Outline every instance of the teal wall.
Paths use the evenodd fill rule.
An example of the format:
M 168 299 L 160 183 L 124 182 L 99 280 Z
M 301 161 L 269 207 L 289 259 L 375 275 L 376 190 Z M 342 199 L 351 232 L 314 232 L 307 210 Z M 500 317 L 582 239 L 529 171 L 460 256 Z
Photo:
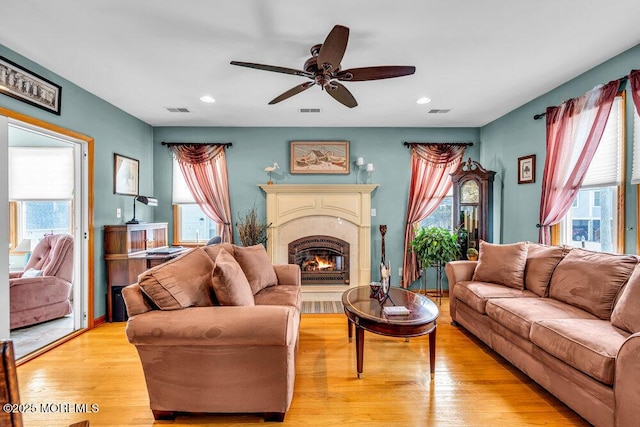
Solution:
M 103 226 L 107 224 L 116 224 L 122 222 L 115 215 L 117 207 L 123 208 L 123 221 L 132 218 L 132 198 L 113 194 L 113 152 L 140 160 L 140 194 L 153 194 L 153 182 L 152 127 L 117 108 L 100 98 L 26 58 L 0 45 L 0 55 L 54 82 L 62 87 L 62 104 L 60 116 L 48 112 L 7 96 L 0 94 L 0 106 L 94 138 L 94 233 L 95 239 L 94 314 L 96 318 L 106 313 L 106 282 L 103 247 Z M 150 211 L 138 204 L 139 216 L 148 221 L 153 219 Z
M 232 214 L 237 218 L 256 202 L 264 215 L 264 195 L 257 185 L 266 182 L 267 176 L 262 168 L 276 161 L 282 166 L 275 178 L 275 183 L 355 183 L 355 175 L 291 175 L 287 173 L 289 161 L 289 140 L 350 140 L 352 160 L 360 156 L 375 164 L 376 169 L 369 182 L 381 185 L 373 194 L 372 207 L 377 208 L 377 216 L 372 219 L 372 262 L 377 263 L 380 258 L 380 237 L 378 226 L 385 223 L 389 228 L 386 237 L 387 257 L 393 264 L 393 283 L 397 284 L 402 255 L 402 239 L 410 177 L 409 150 L 401 144 L 405 141 L 433 142 L 470 141 L 474 143 L 465 156 L 480 160 L 484 167 L 498 172 L 495 187 L 495 242 L 513 242 L 523 240 L 537 240 L 537 225 L 545 147 L 545 121 L 533 121 L 533 115 L 544 111 L 546 107 L 583 94 L 595 86 L 625 75 L 633 68 L 640 68 L 640 45 L 633 48 L 481 128 L 268 128 L 152 127 L 0 44 L 0 55 L 9 59 L 62 86 L 62 114 L 58 116 L 0 94 L 1 106 L 95 138 L 94 191 L 95 278 L 95 316 L 99 317 L 105 313 L 106 278 L 103 257 L 103 225 L 125 222 L 132 217 L 132 198 L 113 194 L 113 152 L 140 160 L 140 194 L 157 196 L 161 202 L 156 209 L 137 204 L 138 219 L 172 222 L 171 195 L 171 160 L 166 147 L 160 145 L 161 141 L 184 142 L 232 142 L 233 146 L 228 152 Z M 517 158 L 529 154 L 537 154 L 536 184 L 517 185 L 516 168 Z M 628 185 L 626 210 L 627 232 L 626 244 L 627 252 L 635 251 L 635 186 Z M 632 121 L 631 98 L 627 99 L 627 165 L 631 164 L 631 130 Z M 115 212 L 119 206 L 123 211 L 123 219 L 116 219 Z M 627 181 L 631 170 L 627 167 Z
M 155 127 L 154 132 L 154 194 L 159 200 L 159 205 L 155 210 L 155 220 L 172 223 L 171 196 L 171 159 L 168 149 L 160 142 L 230 142 L 234 144 L 227 152 L 231 198 L 231 208 L 234 221 L 256 203 L 264 217 L 266 196 L 257 185 L 266 183 L 268 178 L 263 168 L 277 161 L 281 168 L 274 176 L 275 184 L 325 183 L 330 184 L 356 184 L 355 171 L 348 175 L 289 175 L 289 142 L 296 140 L 350 140 L 350 154 L 352 163 L 358 157 L 364 157 L 366 163 L 374 163 L 375 171 L 367 183 L 380 184 L 372 195 L 372 207 L 377 209 L 377 216 L 372 218 L 372 265 L 379 263 L 381 247 L 380 224 L 385 224 L 389 227 L 385 237 L 387 259 L 392 263 L 393 277 L 392 284 L 399 284 L 398 269 L 402 263 L 404 226 L 410 181 L 410 151 L 402 142 L 473 142 L 474 146 L 467 149 L 465 157 L 479 158 L 479 128 L 225 128 L 203 127 Z
M 546 149 L 546 124 L 544 119 L 534 120 L 534 115 L 545 111 L 547 106 L 557 105 L 571 98 L 579 97 L 599 84 L 603 84 L 626 75 L 633 69 L 640 69 L 640 44 L 590 70 L 483 127 L 481 131 L 481 161 L 484 166 L 497 172 L 495 190 L 497 197 L 495 209 L 496 215 L 496 236 L 493 241 L 508 243 L 526 240 L 537 241 L 538 237 L 539 207 Z M 636 186 L 628 184 L 630 180 L 633 142 L 633 102 L 628 91 L 626 107 L 626 219 L 625 252 L 635 253 L 636 233 Z M 517 185 L 517 158 L 531 154 L 536 154 L 536 183 Z M 500 200 L 506 201 L 500 205 Z

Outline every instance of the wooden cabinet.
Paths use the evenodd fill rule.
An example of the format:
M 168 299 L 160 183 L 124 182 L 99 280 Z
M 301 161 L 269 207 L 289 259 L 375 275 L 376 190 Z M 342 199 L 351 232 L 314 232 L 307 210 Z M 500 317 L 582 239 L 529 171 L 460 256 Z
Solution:
M 108 225 L 104 226 L 104 257 L 106 264 L 107 292 L 107 322 L 112 320 L 113 307 L 112 292 L 114 287 L 126 286 L 137 282 L 138 275 L 154 265 L 160 264 L 170 258 L 169 256 L 149 255 L 147 251 L 168 246 L 168 223 L 141 223 L 136 224 Z
M 456 226 L 465 229 L 468 233 L 468 237 L 462 248 L 462 257 L 465 258 L 467 248 L 478 248 L 479 240 L 492 241 L 492 227 L 493 217 L 492 213 L 493 201 L 493 184 L 495 172 L 484 169 L 479 163 L 469 158 L 467 162 L 463 162 L 455 172 L 451 174 L 453 185 L 453 214 L 457 222 Z

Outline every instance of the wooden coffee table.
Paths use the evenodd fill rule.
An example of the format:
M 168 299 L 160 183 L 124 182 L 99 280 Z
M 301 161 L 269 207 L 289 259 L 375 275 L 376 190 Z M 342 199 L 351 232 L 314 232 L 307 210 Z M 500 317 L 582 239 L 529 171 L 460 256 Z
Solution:
M 430 370 L 432 380 L 435 370 L 436 329 L 436 320 L 439 315 L 438 307 L 428 297 L 400 288 L 392 287 L 389 294 L 392 301 L 398 306 L 405 306 L 412 312 L 408 315 L 402 316 L 388 316 L 383 313 L 383 309 L 376 298 L 370 297 L 372 289 L 368 286 L 361 286 L 348 289 L 341 297 L 345 313 L 349 321 L 348 326 L 349 342 L 352 338 L 352 325 L 356 325 L 356 341 L 357 375 L 360 379 L 363 371 L 364 330 L 380 335 L 407 338 L 429 334 Z M 387 300 L 383 306 L 393 306 L 392 302 Z

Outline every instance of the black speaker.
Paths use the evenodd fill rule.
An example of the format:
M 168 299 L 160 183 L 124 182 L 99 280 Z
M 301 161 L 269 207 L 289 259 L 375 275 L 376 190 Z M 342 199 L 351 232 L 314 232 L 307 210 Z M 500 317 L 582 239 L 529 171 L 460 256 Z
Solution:
M 127 321 L 128 317 L 124 300 L 122 294 L 122 290 L 125 286 L 113 286 L 112 289 L 112 322 L 122 322 Z

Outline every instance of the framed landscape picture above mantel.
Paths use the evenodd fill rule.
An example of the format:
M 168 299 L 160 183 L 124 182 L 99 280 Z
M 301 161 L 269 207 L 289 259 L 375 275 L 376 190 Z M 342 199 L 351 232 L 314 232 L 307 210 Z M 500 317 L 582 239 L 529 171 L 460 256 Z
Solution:
M 290 173 L 295 174 L 350 174 L 349 141 L 290 141 Z
M 50 112 L 59 115 L 61 114 L 61 86 L 54 83 L 24 68 L 1 56 L 0 57 L 0 93 L 1 93 Z
M 518 158 L 518 184 L 535 183 L 535 161 L 536 155 L 529 155 L 522 157 Z

